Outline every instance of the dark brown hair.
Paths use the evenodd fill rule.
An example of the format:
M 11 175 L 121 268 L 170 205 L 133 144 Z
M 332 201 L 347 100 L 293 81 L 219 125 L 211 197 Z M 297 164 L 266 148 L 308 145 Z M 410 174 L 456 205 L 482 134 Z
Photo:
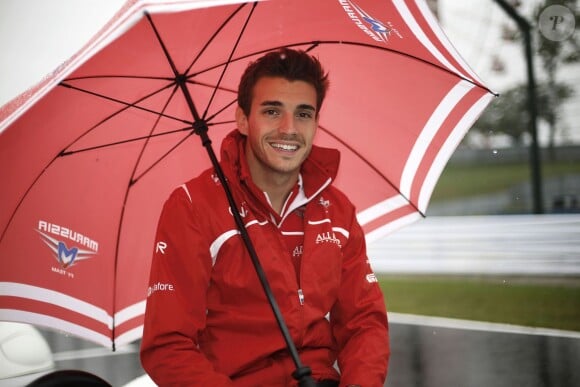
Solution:
M 277 51 L 269 52 L 255 61 L 249 64 L 241 78 L 238 90 L 238 104 L 241 108 L 246 116 L 249 116 L 253 94 L 254 87 L 260 78 L 265 77 L 281 77 L 291 81 L 303 81 L 309 83 L 315 88 L 317 95 L 317 115 L 320 110 L 329 85 L 328 76 L 324 71 L 318 59 L 310 55 L 304 51 L 283 48 Z

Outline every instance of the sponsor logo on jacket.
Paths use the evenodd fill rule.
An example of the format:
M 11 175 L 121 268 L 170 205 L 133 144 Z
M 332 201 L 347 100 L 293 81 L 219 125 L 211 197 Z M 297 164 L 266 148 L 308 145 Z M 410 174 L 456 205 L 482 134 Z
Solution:
M 161 291 L 165 292 L 166 291 L 170 291 L 170 292 L 174 291 L 174 287 L 173 284 L 163 283 L 158 282 L 148 287 L 147 296 L 148 297 L 152 295 L 152 294 L 156 292 Z
M 367 282 L 372 283 L 376 283 L 379 281 L 374 273 L 369 273 L 371 274 L 367 274 L 366 277 Z
M 340 247 L 341 246 L 341 242 L 340 241 L 336 236 L 334 232 L 328 231 L 329 232 L 319 233 L 316 238 L 316 244 L 325 243 L 332 243 L 336 244 Z
M 164 255 L 165 255 L 165 251 L 167 247 L 167 243 L 164 241 L 159 241 L 156 243 L 155 252 L 156 253 L 160 253 Z
M 299 257 L 303 255 L 303 245 L 297 245 L 293 250 L 293 257 Z
M 238 211 L 239 215 L 243 218 L 244 218 L 248 215 L 249 211 L 247 209 L 247 204 L 244 202 L 239 206 Z M 233 212 L 231 207 L 228 208 L 230 214 L 233 216 Z

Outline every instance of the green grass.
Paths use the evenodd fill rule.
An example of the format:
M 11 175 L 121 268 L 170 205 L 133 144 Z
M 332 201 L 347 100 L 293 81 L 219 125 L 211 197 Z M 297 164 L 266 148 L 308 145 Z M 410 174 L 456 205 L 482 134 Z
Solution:
M 380 276 L 379 281 L 385 295 L 388 310 L 394 312 L 512 324 L 525 326 L 580 331 L 580 277 L 553 278 L 491 276 L 407 276 Z M 530 172 L 528 163 L 514 163 L 512 164 L 448 165 L 441 176 L 431 198 L 431 202 L 454 199 L 499 192 L 518 184 L 530 181 Z M 572 174 L 580 174 L 580 162 L 545 162 L 542 167 L 542 179 Z
M 442 200 L 447 200 L 499 192 L 517 184 L 529 181 L 531 176 L 529 165 L 525 163 L 514 163 L 510 164 L 456 165 L 451 164 L 447 166 L 441 175 L 435 188 L 431 198 L 431 203 Z M 580 174 L 580 162 L 552 162 L 542 164 L 542 178 L 545 179 L 570 174 Z
M 424 276 L 380 276 L 379 281 L 385 295 L 388 310 L 393 312 L 511 324 L 533 327 L 580 331 L 580 278 L 550 279 L 515 277 L 466 277 L 444 276 Z

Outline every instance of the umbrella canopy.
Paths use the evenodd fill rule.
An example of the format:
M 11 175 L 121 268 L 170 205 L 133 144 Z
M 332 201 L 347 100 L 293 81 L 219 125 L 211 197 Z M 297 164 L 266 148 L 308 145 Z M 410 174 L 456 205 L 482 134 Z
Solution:
M 105 345 L 128 343 L 140 337 L 147 293 L 147 283 L 156 223 L 163 202 L 174 188 L 211 165 L 195 133 L 201 122 L 207 124 L 210 138 L 217 144 L 234 126 L 237 83 L 248 62 L 273 49 L 288 47 L 305 50 L 318 57 L 330 74 L 330 89 L 321 112 L 320 124 L 315 143 L 341 150 L 341 169 L 336 183 L 354 202 L 369 242 L 421 217 L 440 173 L 460 140 L 493 96 L 457 54 L 423 1 L 330 0 L 210 1 L 133 1 L 129 1 L 113 19 L 78 53 L 38 85 L 0 110 L 0 180 L 4 182 L 0 199 L 0 320 L 20 321 L 57 328 Z

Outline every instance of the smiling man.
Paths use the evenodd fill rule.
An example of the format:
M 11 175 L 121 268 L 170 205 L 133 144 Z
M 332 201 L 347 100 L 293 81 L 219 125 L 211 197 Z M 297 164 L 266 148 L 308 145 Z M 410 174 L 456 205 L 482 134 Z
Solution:
M 319 386 L 351 386 L 382 387 L 386 377 L 389 354 L 388 328 L 383 296 L 368 261 L 363 232 L 356 219 L 356 211 L 350 201 L 332 184 L 338 171 L 339 151 L 313 146 L 321 107 L 328 87 L 327 76 L 317 59 L 301 51 L 284 49 L 267 54 L 251 64 L 242 77 L 238 91 L 237 128 L 223 140 L 220 162 L 290 333 L 304 364 L 310 367 Z M 223 188 L 210 169 L 175 190 L 165 204 L 158 225 L 156 243 L 165 247 L 154 252 L 150 284 L 166 284 L 148 296 L 141 353 L 143 367 L 159 386 L 297 386 L 292 376 L 295 366 L 235 224 Z
M 310 153 L 317 124 L 316 91 L 313 85 L 301 80 L 292 80 L 276 77 L 261 77 L 254 86 L 252 103 L 249 109 L 238 107 L 236 115 L 239 131 L 247 136 L 246 147 L 246 158 L 253 182 L 266 193 L 274 210 L 280 214 L 287 195 L 297 183 L 301 165 Z

